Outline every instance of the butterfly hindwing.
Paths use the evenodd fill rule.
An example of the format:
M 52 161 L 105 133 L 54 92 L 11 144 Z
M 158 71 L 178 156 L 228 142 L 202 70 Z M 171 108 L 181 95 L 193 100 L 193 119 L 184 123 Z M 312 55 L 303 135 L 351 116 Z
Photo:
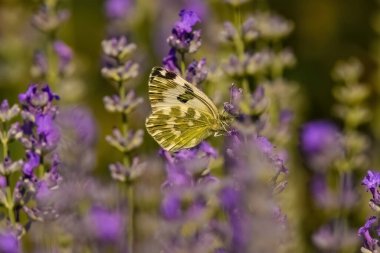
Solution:
M 146 123 L 146 127 L 151 136 L 165 149 L 172 152 L 177 151 L 180 149 L 193 147 L 211 134 L 208 119 L 206 115 L 191 107 L 185 106 L 172 106 L 155 110 L 147 119 Z
M 174 106 L 187 106 L 193 108 L 202 113 L 208 114 L 212 117 L 217 118 L 219 115 L 217 109 L 213 103 L 203 92 L 193 85 L 185 80 L 174 72 L 171 72 L 159 67 L 154 67 L 150 75 L 149 84 L 149 96 L 152 108 L 152 111 L 165 107 L 169 105 Z

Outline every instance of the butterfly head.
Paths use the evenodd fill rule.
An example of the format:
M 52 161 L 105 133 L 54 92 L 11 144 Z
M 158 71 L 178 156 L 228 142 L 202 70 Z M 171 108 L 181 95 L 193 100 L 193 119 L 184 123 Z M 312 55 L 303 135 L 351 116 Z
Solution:
M 217 136 L 224 135 L 228 132 L 233 119 L 231 116 L 223 114 L 220 114 L 219 116 L 219 120 L 214 123 L 212 127 L 212 131 L 213 130 L 215 134 L 213 135 Z

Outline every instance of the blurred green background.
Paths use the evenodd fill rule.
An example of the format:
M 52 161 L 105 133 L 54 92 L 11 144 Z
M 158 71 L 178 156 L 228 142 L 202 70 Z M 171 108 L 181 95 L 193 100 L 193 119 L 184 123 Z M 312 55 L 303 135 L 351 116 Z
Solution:
M 287 0 L 272 0 L 267 2 L 261 1 L 273 10 L 291 20 L 295 23 L 295 30 L 285 44 L 293 49 L 297 58 L 297 66 L 286 74 L 289 78 L 299 82 L 307 99 L 306 119 L 331 117 L 331 107 L 332 101 L 331 88 L 333 83 L 330 76 L 331 67 L 339 59 L 355 56 L 362 60 L 366 67 L 366 79 L 370 81 L 376 66 L 372 47 L 376 39 L 374 24 L 375 15 L 379 8 L 374 0 L 361 1 L 353 0 Z M 98 170 L 107 173 L 106 164 L 116 159 L 113 150 L 104 142 L 104 136 L 111 131 L 113 125 L 117 124 L 119 119 L 107 113 L 103 107 L 102 97 L 114 93 L 113 88 L 101 76 L 100 71 L 102 63 L 101 50 L 101 41 L 107 37 L 113 29 L 110 22 L 106 17 L 104 7 L 105 3 L 101 0 L 64 0 L 59 8 L 70 10 L 71 16 L 59 31 L 58 37 L 72 47 L 74 52 L 75 76 L 68 87 L 57 87 L 62 99 L 62 104 L 89 106 L 96 116 L 99 130 L 98 159 Z M 33 81 L 30 71 L 34 50 L 43 48 L 46 39 L 45 35 L 34 29 L 30 23 L 32 15 L 38 8 L 39 1 L 22 0 L 1 0 L 0 8 L 0 99 L 8 98 L 12 102 L 16 101 L 18 93 L 26 89 L 27 85 Z M 168 47 L 165 42 L 180 9 L 191 1 L 145 0 L 132 1 L 133 8 L 129 12 L 124 23 L 118 25 L 119 31 L 123 30 L 130 40 L 137 44 L 138 49 L 134 58 L 141 63 L 141 74 L 134 82 L 140 96 L 147 97 L 147 77 L 152 66 L 160 65 L 162 57 L 167 53 Z M 203 46 L 197 57 L 210 56 L 201 54 L 209 50 L 214 51 L 216 42 L 213 36 L 221 27 L 222 22 L 231 18 L 229 11 L 219 0 L 202 1 L 208 9 L 202 17 L 204 31 Z M 136 115 L 136 126 L 142 127 L 144 120 L 143 115 L 147 114 L 149 107 L 146 103 Z M 216 57 L 209 57 L 209 63 L 213 64 Z M 80 92 L 74 91 L 79 88 Z

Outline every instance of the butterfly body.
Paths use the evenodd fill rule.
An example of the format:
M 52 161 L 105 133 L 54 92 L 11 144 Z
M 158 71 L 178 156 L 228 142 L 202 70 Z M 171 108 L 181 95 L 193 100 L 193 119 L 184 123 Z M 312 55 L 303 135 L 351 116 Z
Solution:
M 185 80 L 175 73 L 159 67 L 152 68 L 149 80 L 149 97 L 152 109 L 152 114 L 146 119 L 146 127 L 148 132 L 164 149 L 174 152 L 186 148 L 190 148 L 198 144 L 204 139 L 213 134 L 218 135 L 225 133 L 228 125 L 229 118 L 219 113 L 213 102 L 200 90 L 195 86 Z

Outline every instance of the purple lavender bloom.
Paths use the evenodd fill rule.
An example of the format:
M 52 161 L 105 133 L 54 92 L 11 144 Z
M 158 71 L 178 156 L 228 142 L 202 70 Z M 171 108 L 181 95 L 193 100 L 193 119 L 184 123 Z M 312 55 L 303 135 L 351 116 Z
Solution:
M 119 213 L 111 212 L 101 207 L 93 207 L 90 211 L 88 215 L 88 224 L 90 232 L 95 236 L 95 238 L 103 242 L 113 242 L 117 241 L 121 237 L 123 230 L 123 224 L 121 215 Z
M 6 99 L 2 101 L 0 105 L 0 122 L 6 122 L 11 120 L 19 114 L 20 110 L 21 109 L 17 106 L 19 105 L 14 105 L 11 107 L 10 107 L 8 102 Z
M 207 3 L 206 3 L 202 0 L 185 0 L 184 3 L 185 9 L 192 10 L 196 13 L 202 18 L 206 18 L 208 13 Z
M 51 108 L 53 100 L 59 100 L 59 96 L 52 92 L 49 86 L 48 85 L 42 86 L 40 86 L 36 84 L 31 84 L 28 88 L 26 92 L 19 95 L 19 100 L 23 107 L 23 109 L 33 114 L 44 114 Z
M 211 158 L 216 158 L 217 154 L 216 150 L 209 144 L 204 141 L 195 147 L 190 149 L 184 149 L 172 154 L 166 151 L 161 150 L 161 154 L 166 161 L 166 165 L 167 179 L 163 186 L 164 189 L 168 188 L 183 187 L 189 187 L 195 185 L 194 179 L 201 171 L 206 169 Z
M 362 237 L 364 245 L 365 248 L 372 251 L 375 250 L 376 250 L 378 244 L 378 240 L 373 238 L 370 232 L 372 230 L 374 230 L 374 225 L 377 221 L 377 219 L 375 216 L 371 216 L 362 227 L 359 228 L 358 233 L 360 237 Z
M 243 90 L 235 85 L 232 85 L 230 89 L 230 102 L 226 102 L 224 103 L 224 107 L 225 111 L 229 113 L 230 115 L 235 116 L 235 117 L 240 115 L 241 114 L 240 109 L 240 103 L 242 99 L 243 95 Z
M 170 46 L 174 48 L 179 52 L 183 54 L 184 53 L 192 53 L 196 51 L 201 45 L 200 38 L 200 31 L 194 31 L 193 28 L 196 24 L 200 22 L 200 18 L 193 11 L 185 10 L 181 10 L 179 14 L 180 20 L 176 22 L 175 26 L 172 30 L 172 35 L 168 37 L 167 41 Z
M 380 172 L 372 171 L 369 170 L 366 175 L 362 182 L 362 186 L 363 184 L 367 189 L 368 192 L 369 190 L 372 194 L 372 197 L 371 201 L 375 203 L 376 205 L 380 205 L 380 195 L 379 191 L 380 181 Z
M 162 62 L 165 68 L 171 71 L 178 73 L 180 72 L 179 67 L 178 59 L 176 56 L 176 52 L 175 48 L 171 48 L 168 55 L 163 59 L 163 62 Z
M 105 8 L 107 17 L 111 19 L 120 19 L 124 17 L 126 17 L 126 15 L 131 6 L 130 0 L 107 0 L 105 4 Z
M 193 26 L 200 22 L 200 19 L 196 13 L 192 11 L 186 10 L 181 10 L 179 14 L 179 15 L 181 19 L 176 23 L 174 28 L 176 33 L 180 34 L 181 33 L 188 33 L 192 32 L 192 30 Z
M 54 121 L 53 116 L 49 114 L 45 114 L 47 115 L 38 115 L 36 119 L 37 133 L 42 140 L 46 143 L 47 147 L 47 149 L 51 149 L 57 146 L 58 143 L 60 139 L 60 132 Z
M 310 122 L 304 125 L 302 130 L 301 137 L 301 148 L 307 157 L 309 163 L 312 168 L 319 170 L 324 170 L 328 169 L 332 162 L 342 156 L 343 146 L 341 140 L 341 135 L 335 125 L 329 122 L 325 121 L 313 121 L 315 122 Z
M 40 164 L 40 156 L 37 154 L 31 151 L 28 151 L 26 154 L 26 160 L 23 166 L 23 171 L 26 176 L 30 176 L 29 177 L 33 175 L 34 169 L 36 169 Z
M 169 152 L 162 150 L 160 150 L 161 156 L 163 156 L 166 161 L 166 165 L 167 179 L 165 183 L 163 184 L 163 188 L 171 187 L 176 186 L 188 186 L 192 185 L 192 178 L 191 174 L 187 171 L 185 169 L 183 165 L 178 160 L 186 159 L 186 158 L 190 157 L 194 158 L 194 153 L 186 149 L 187 150 L 182 150 L 176 154 L 177 157 L 173 157 Z
M 14 234 L 1 232 L 0 235 L 0 252 L 9 253 L 20 253 L 21 251 L 19 243 L 17 238 Z

